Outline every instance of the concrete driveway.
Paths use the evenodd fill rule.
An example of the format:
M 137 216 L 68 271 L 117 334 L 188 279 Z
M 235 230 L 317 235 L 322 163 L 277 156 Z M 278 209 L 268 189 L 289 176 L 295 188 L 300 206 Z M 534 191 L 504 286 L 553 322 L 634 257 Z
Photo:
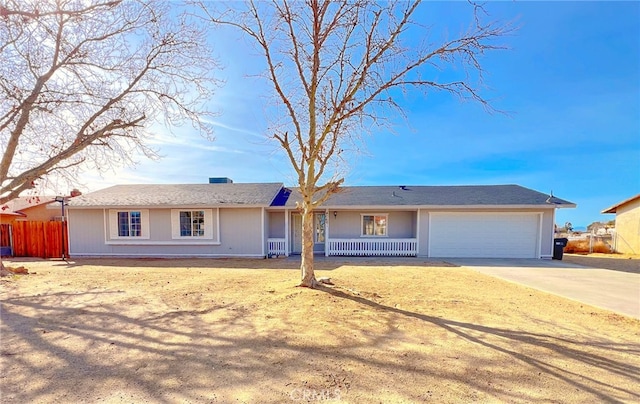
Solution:
M 582 266 L 555 260 L 521 259 L 462 259 L 445 259 L 450 263 L 475 270 L 479 272 L 574 300 L 622 314 L 640 319 L 640 274 Z

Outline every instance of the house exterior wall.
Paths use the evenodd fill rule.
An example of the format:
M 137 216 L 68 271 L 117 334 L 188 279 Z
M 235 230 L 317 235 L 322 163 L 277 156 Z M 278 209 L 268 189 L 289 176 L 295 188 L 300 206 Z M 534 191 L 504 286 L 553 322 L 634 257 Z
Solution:
M 14 222 L 19 216 L 11 215 L 0 215 L 0 224 L 10 224 Z
M 285 228 L 285 212 L 267 212 L 268 222 L 268 237 L 275 238 L 285 238 L 286 229 Z
M 554 214 L 554 210 L 547 210 L 543 212 L 542 219 L 541 237 L 540 252 L 540 258 L 551 258 L 553 255 L 553 244 L 555 223 Z
M 416 237 L 416 212 L 412 211 L 388 211 L 377 209 L 379 210 L 337 211 L 337 216 L 333 217 L 333 211 L 329 213 L 328 217 L 329 223 L 329 238 L 358 238 L 362 237 L 362 214 L 388 214 L 388 222 L 387 237 L 392 238 L 412 238 Z
M 73 256 L 85 254 L 94 255 L 108 255 L 112 250 L 112 246 L 105 244 L 105 228 L 104 213 L 103 209 L 88 209 L 84 210 L 78 210 L 68 211 L 69 256 Z
M 258 257 L 263 255 L 263 246 L 262 223 L 263 217 L 261 208 L 231 208 L 227 209 L 220 209 L 220 238 L 221 244 L 213 249 L 213 254 L 233 256 L 254 256 Z
M 640 199 L 635 200 L 616 208 L 615 227 L 616 234 L 615 245 L 615 250 L 620 253 L 633 254 L 640 254 Z
M 429 249 L 428 247 L 429 237 L 429 211 L 425 209 L 421 209 L 419 212 L 418 235 L 417 234 L 418 239 L 417 256 L 422 257 L 427 257 Z
M 148 209 L 148 238 L 122 240 L 111 238 L 109 209 L 77 209 L 69 211 L 70 256 L 108 256 L 112 255 L 125 256 L 253 256 L 258 257 L 263 255 L 263 239 L 262 212 L 261 208 L 219 209 L 219 235 L 217 209 L 213 208 L 213 239 L 203 240 L 191 239 L 179 240 L 172 238 L 171 209 Z

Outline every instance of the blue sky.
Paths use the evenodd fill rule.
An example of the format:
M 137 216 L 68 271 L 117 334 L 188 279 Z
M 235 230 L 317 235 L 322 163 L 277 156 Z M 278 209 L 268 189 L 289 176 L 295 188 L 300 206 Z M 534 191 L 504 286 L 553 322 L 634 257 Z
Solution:
M 491 18 L 513 21 L 520 29 L 502 41 L 510 50 L 489 53 L 482 60 L 486 73 L 487 95 L 495 107 L 509 114 L 488 114 L 481 106 L 440 93 L 407 93 L 400 101 L 408 113 L 408 122 L 399 121 L 393 133 L 379 131 L 366 138 L 367 149 L 349 164 L 345 185 L 423 185 L 518 184 L 576 202 L 579 208 L 558 210 L 557 223 L 571 222 L 576 226 L 585 226 L 596 220 L 612 220 L 614 215 L 599 215 L 601 210 L 640 192 L 640 2 L 491 2 L 485 6 Z M 211 176 L 227 176 L 238 182 L 281 182 L 294 187 L 295 179 L 283 153 L 265 138 L 268 84 L 247 76 L 260 70 L 259 59 L 246 41 L 227 34 L 215 38 L 216 53 L 225 68 L 218 75 L 226 81 L 210 104 L 221 113 L 214 121 L 216 141 L 210 142 L 185 128 L 175 128 L 172 135 L 162 128 L 157 128 L 154 143 L 164 157 L 159 161 L 140 160 L 138 166 L 108 173 L 101 180 L 88 173 L 84 181 L 84 193 L 118 183 L 201 183 Z M 424 13 L 437 29 L 443 21 L 452 33 L 464 21 L 457 12 L 466 8 L 466 3 L 424 4 Z

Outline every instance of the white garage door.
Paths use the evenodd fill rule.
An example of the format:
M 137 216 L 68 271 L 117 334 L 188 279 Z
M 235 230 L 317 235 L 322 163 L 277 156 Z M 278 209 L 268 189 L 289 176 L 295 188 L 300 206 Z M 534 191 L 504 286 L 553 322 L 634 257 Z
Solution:
M 429 257 L 463 257 L 486 258 L 539 258 L 539 237 L 540 215 L 535 213 L 430 213 L 429 240 Z

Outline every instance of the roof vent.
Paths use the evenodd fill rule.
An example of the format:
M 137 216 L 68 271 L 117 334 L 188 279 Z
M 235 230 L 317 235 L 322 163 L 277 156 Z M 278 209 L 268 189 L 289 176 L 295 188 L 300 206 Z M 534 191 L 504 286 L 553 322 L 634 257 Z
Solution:
M 234 183 L 232 182 L 234 181 L 227 177 L 210 177 L 209 180 L 209 184 L 218 184 L 229 183 L 227 184 Z

